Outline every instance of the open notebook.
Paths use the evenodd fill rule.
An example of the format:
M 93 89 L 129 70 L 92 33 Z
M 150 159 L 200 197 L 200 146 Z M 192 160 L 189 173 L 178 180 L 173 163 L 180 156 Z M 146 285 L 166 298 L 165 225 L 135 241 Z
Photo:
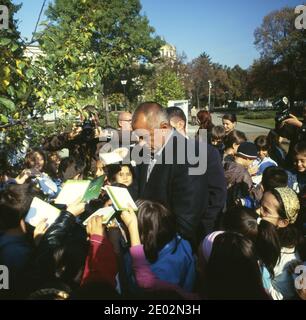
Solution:
M 113 205 L 117 211 L 121 211 L 126 210 L 130 207 L 135 211 L 137 211 L 137 207 L 128 190 L 125 188 L 110 186 L 106 186 L 105 189 L 109 196 L 112 201 Z
M 98 199 L 99 195 L 104 182 L 104 175 L 93 180 L 68 180 L 64 183 L 63 187 L 58 196 L 55 200 L 55 204 L 63 204 L 68 205 L 73 203 L 79 199 L 83 202 L 87 202 L 93 199 Z
M 36 197 L 34 197 L 31 204 L 30 208 L 25 219 L 25 222 L 35 227 L 39 224 L 42 220 L 47 219 L 46 223 L 49 226 L 56 220 L 60 213 L 60 210 L 51 205 L 44 201 Z
M 123 160 L 127 155 L 129 151 L 127 148 L 121 147 L 123 148 L 118 148 L 114 150 L 111 152 L 103 152 L 99 153 L 99 157 L 102 162 L 106 165 L 118 163 L 122 162 Z
M 86 219 L 83 223 L 83 225 L 87 225 L 88 222 L 92 217 L 97 216 L 101 216 L 103 219 L 103 224 L 106 224 L 112 219 L 116 212 L 114 208 L 112 206 L 108 206 L 110 207 L 107 207 L 99 209 L 96 211 Z

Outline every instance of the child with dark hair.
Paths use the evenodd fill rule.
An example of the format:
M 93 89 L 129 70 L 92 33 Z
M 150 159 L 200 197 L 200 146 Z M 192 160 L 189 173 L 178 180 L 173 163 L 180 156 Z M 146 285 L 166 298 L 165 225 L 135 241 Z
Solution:
M 203 282 L 203 290 L 204 298 L 211 299 L 252 300 L 265 300 L 270 299 L 263 286 L 262 277 L 257 258 L 255 245 L 251 240 L 236 232 L 219 232 L 212 235 L 208 235 L 204 240 L 201 248 L 203 256 L 207 259 L 205 282 Z
M 104 167 L 104 171 L 107 177 L 107 180 L 109 184 L 118 183 L 125 185 L 127 187 L 128 187 L 132 184 L 133 180 L 133 171 L 130 165 L 124 164 L 111 164 Z
M 46 154 L 40 149 L 34 149 L 28 152 L 25 158 L 25 168 L 20 175 L 15 178 L 16 183 L 19 184 L 27 183 L 31 182 L 35 184 L 42 192 L 42 193 L 50 198 L 55 198 L 59 190 L 58 186 L 46 172 L 48 171 L 47 160 Z
M 160 204 L 146 200 L 138 202 L 138 210 L 137 217 L 131 208 L 128 212 L 123 212 L 121 217 L 129 231 L 132 246 L 130 250 L 133 261 L 144 253 L 146 260 L 150 265 L 150 269 L 158 279 L 176 286 L 188 292 L 193 290 L 195 278 L 195 259 L 193 255 L 191 246 L 188 242 L 177 235 L 175 217 L 170 211 Z M 153 284 L 145 277 L 138 273 L 138 285 L 144 289 L 152 288 Z
M 6 189 L 0 192 L 0 265 L 8 266 L 10 279 L 10 294 L 14 295 L 12 297 L 17 298 L 24 288 L 25 280 L 24 275 L 29 266 L 32 253 L 32 244 L 26 236 L 26 228 L 24 219 L 30 207 L 33 196 L 31 188 L 28 184 L 22 185 L 10 185 L 6 187 Z
M 294 164 L 295 168 L 291 171 L 287 171 L 288 175 L 288 186 L 298 193 L 301 205 L 301 220 L 304 226 L 304 234 L 306 234 L 306 142 L 304 141 L 299 143 L 294 146 Z
M 78 158 L 71 156 L 72 157 L 62 159 L 59 165 L 58 172 L 59 178 L 64 182 L 71 179 L 75 180 L 79 180 L 83 179 L 84 172 L 85 168 L 85 163 L 79 158 Z
M 237 208 L 232 208 L 225 213 L 222 223 L 224 230 L 234 232 L 238 232 L 252 240 L 255 244 L 257 238 L 258 230 L 258 226 L 257 222 L 258 214 L 253 209 L 241 207 L 235 207 Z
M 277 187 L 286 187 L 288 184 L 288 176 L 285 170 L 279 167 L 272 166 L 266 168 L 263 173 L 262 177 L 262 181 L 257 186 L 251 190 L 251 195 L 241 199 L 240 200 L 241 205 L 248 208 L 260 208 L 260 202 L 262 198 L 264 192 L 271 190 Z
M 225 136 L 224 141 L 224 146 L 223 163 L 230 161 L 234 161 L 234 157 L 237 152 L 238 148 L 240 144 L 247 141 L 247 139 L 244 133 L 240 131 L 234 130 L 229 133 L 229 134 Z
M 292 188 L 299 194 L 306 195 L 306 142 L 304 141 L 295 145 L 294 150 L 294 164 L 295 168 L 291 171 L 287 171 L 288 175 L 288 186 Z
M 283 148 L 281 144 L 282 138 L 275 130 L 270 130 L 267 136 L 267 143 L 269 147 L 269 154 L 270 158 L 276 162 L 280 167 L 285 168 L 286 164 L 285 160 L 286 158 L 286 152 Z
M 298 250 L 303 243 L 303 239 L 301 236 L 298 215 L 299 217 L 300 206 L 298 198 L 295 192 L 291 189 L 287 187 L 281 187 L 265 192 L 262 201 L 260 211 L 261 220 L 258 227 L 257 248 L 259 256 L 269 271 L 272 279 L 272 288 L 270 293 L 274 299 L 278 300 L 287 299 L 291 299 L 295 297 L 295 292 L 293 280 L 289 271 L 289 264 L 296 260 L 300 260 L 300 256 Z
M 58 172 L 59 166 L 61 162 L 61 158 L 57 152 L 49 152 L 47 156 L 47 160 L 46 171 L 50 177 L 54 180 L 57 180 L 58 178 Z
M 235 205 L 237 200 L 249 196 L 253 185 L 252 179 L 248 171 L 249 167 L 256 158 L 257 156 L 257 150 L 254 144 L 250 142 L 243 142 L 239 147 L 234 161 L 230 162 L 226 162 L 224 166 L 225 173 L 225 177 L 227 182 L 228 196 L 227 204 L 229 208 L 234 205 Z
M 271 166 L 273 167 L 269 167 L 264 170 L 262 178 L 262 182 L 261 182 L 263 190 L 266 192 L 278 187 L 284 187 L 288 186 L 288 176 L 285 170 L 279 167 L 277 167 Z
M 216 126 L 214 127 L 213 127 L 209 138 L 211 145 L 218 149 L 218 150 L 220 154 L 222 160 L 225 147 L 223 142 L 225 135 L 225 130 L 223 126 Z
M 257 148 L 258 152 L 258 159 L 253 164 L 258 166 L 258 169 L 256 175 L 262 175 L 264 170 L 269 167 L 273 166 L 277 166 L 277 163 L 273 160 L 271 159 L 269 155 L 270 151 L 270 147 L 268 143 L 267 136 L 261 135 L 256 138 L 254 142 Z
M 67 206 L 66 210 L 61 212 L 58 218 L 44 232 L 37 247 L 35 259 L 33 263 L 33 268 L 32 291 L 40 289 L 50 288 L 48 284 L 58 282 L 64 284 L 71 290 L 78 288 L 81 282 L 85 261 L 88 251 L 88 247 L 87 236 L 84 228 L 77 223 L 76 219 L 85 209 L 85 203 L 78 201 Z
M 227 231 L 233 232 L 237 232 L 241 234 L 245 237 L 253 241 L 256 246 L 258 234 L 258 225 L 259 217 L 255 210 L 253 209 L 242 207 L 237 207 L 229 210 L 225 213 L 223 218 L 222 225 L 223 229 Z M 271 278 L 269 273 L 263 262 L 259 262 L 260 270 L 261 270 L 263 285 L 268 293 L 271 289 L 272 285 L 271 282 Z
M 44 152 L 42 150 L 38 149 L 33 149 L 27 153 L 24 161 L 24 165 L 25 169 L 22 171 L 20 175 L 16 177 L 16 183 L 21 184 L 26 183 L 24 182 L 29 182 L 29 179 L 40 175 L 44 170 L 46 166 L 47 162 L 46 156 Z

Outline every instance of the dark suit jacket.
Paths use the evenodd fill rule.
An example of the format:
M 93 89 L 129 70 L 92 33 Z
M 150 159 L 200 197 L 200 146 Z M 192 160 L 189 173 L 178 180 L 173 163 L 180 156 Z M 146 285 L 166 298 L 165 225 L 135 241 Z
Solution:
M 203 236 L 212 231 L 220 208 L 222 209 L 225 201 L 223 194 L 219 197 L 218 193 L 220 190 L 217 179 L 221 178 L 222 192 L 225 188 L 223 169 L 221 163 L 219 154 L 210 148 L 208 159 L 210 163 L 207 168 L 217 168 L 216 173 L 211 171 L 209 175 L 213 178 L 208 182 L 208 172 L 198 175 L 189 175 L 189 169 L 197 167 L 199 164 L 193 164 L 186 158 L 188 146 L 195 150 L 197 157 L 201 151 L 206 163 L 207 151 L 205 144 L 201 150 L 199 141 L 188 140 L 184 137 L 174 130 L 174 132 L 164 149 L 160 157 L 156 157 L 160 163 L 156 163 L 150 175 L 148 182 L 146 182 L 148 164 L 137 164 L 135 171 L 135 175 L 136 179 L 130 189 L 135 199 L 142 199 L 160 202 L 166 206 L 176 215 L 178 231 L 184 238 L 189 240 L 196 246 Z M 167 164 L 165 160 L 166 149 L 173 155 L 173 164 Z M 178 152 L 178 142 L 182 143 L 185 147 L 185 151 Z M 213 186 L 211 202 L 209 199 L 209 185 Z M 185 159 L 184 163 L 178 161 L 183 152 Z

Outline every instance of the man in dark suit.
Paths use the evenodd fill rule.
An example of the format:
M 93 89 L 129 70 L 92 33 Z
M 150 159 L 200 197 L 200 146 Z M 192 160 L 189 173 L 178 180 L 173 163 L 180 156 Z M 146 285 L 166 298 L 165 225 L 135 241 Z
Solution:
M 195 247 L 199 242 L 204 234 L 213 230 L 205 230 L 201 222 L 208 206 L 208 187 L 207 174 L 205 173 L 206 159 L 206 150 L 205 146 L 198 142 L 192 141 L 187 139 L 170 126 L 167 114 L 162 106 L 153 102 L 148 102 L 140 105 L 136 110 L 133 116 L 132 126 L 136 133 L 140 138 L 145 146 L 140 151 L 135 148 L 132 153 L 134 161 L 136 152 L 142 153 L 142 163 L 138 163 L 135 171 L 136 177 L 131 190 L 135 199 L 145 199 L 159 202 L 167 206 L 176 215 L 178 231 L 183 237 L 191 241 Z M 194 153 L 192 157 L 190 153 Z

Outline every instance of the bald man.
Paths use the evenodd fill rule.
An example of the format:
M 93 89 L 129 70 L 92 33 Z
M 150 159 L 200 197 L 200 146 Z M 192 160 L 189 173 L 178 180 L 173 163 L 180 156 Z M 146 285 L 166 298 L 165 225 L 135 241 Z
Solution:
M 147 102 L 140 105 L 134 112 L 132 122 L 132 126 L 138 136 L 141 136 L 146 145 L 144 152 L 147 150 L 150 156 L 148 163 L 138 163 L 136 169 L 136 178 L 133 183 L 132 188 L 134 198 L 156 201 L 165 205 L 176 215 L 178 230 L 179 234 L 184 238 L 191 241 L 194 246 L 197 246 L 203 233 L 203 229 L 201 223 L 202 216 L 208 204 L 207 178 L 206 173 L 198 175 L 191 175 L 189 169 L 197 165 L 189 163 L 187 155 L 187 144 L 192 143 L 170 126 L 169 120 L 165 109 L 160 105 L 154 102 Z M 173 161 L 168 164 L 169 156 L 171 156 Z M 186 147 L 182 154 L 180 146 Z M 199 152 L 199 146 L 196 146 L 196 152 Z M 201 156 L 205 157 L 204 152 Z
M 132 114 L 129 112 L 121 112 L 119 113 L 118 122 L 118 128 L 119 130 L 128 131 L 132 131 L 132 125 L 131 127 L 132 119 Z
M 129 112 L 123 111 L 125 112 L 120 112 L 118 116 L 118 130 L 119 146 L 121 147 L 125 147 L 132 148 L 138 141 L 138 139 L 133 132 L 132 125 L 131 127 L 132 119 L 132 114 Z

